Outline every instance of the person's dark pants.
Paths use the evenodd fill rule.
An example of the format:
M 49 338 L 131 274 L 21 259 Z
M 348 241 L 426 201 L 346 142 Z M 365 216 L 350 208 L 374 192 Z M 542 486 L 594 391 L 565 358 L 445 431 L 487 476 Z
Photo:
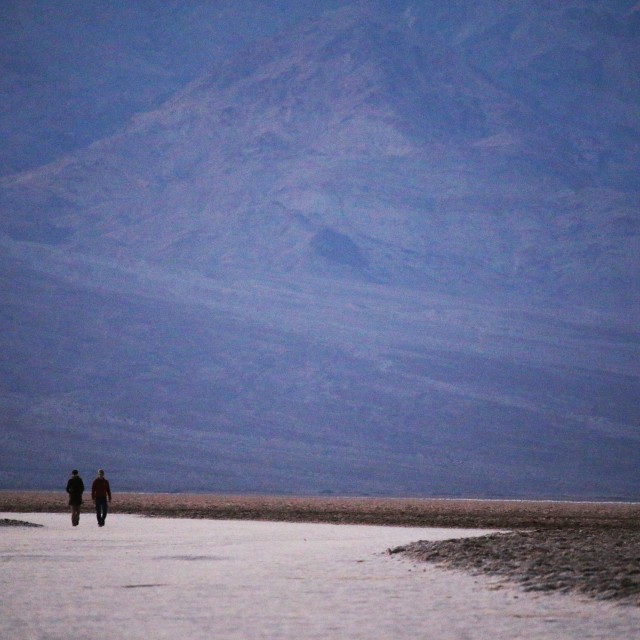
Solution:
M 108 510 L 108 502 L 106 497 L 104 498 L 96 498 L 95 503 L 97 519 L 100 526 L 104 525 Z

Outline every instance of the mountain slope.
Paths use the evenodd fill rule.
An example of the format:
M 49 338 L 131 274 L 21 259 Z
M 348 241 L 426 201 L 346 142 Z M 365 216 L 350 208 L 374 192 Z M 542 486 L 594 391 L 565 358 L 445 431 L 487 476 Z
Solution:
M 115 132 L 135 113 L 154 108 L 189 81 L 206 72 L 208 68 L 254 40 L 281 30 L 286 26 L 320 10 L 317 4 L 302 0 L 290 1 L 238 0 L 234 2 L 193 0 L 142 1 L 134 3 L 115 0 L 106 4 L 97 0 L 58 0 L 54 6 L 46 0 L 6 0 L 0 7 L 0 95 L 3 107 L 0 113 L 0 175 L 33 168 Z M 327 10 L 334 2 L 327 0 L 322 4 Z
M 240 55 L 196 83 L 158 110 L 135 119 L 126 130 L 50 167 L 5 181 L 3 230 L 16 239 L 58 242 L 83 251 L 140 256 L 214 273 L 219 265 L 290 272 L 302 268 L 355 272 L 377 280 L 458 285 L 461 272 L 480 286 L 544 287 L 552 293 L 599 296 L 605 292 L 623 300 L 638 284 L 634 254 L 638 247 L 638 192 L 593 181 L 593 169 L 573 147 L 574 133 L 558 138 L 556 122 L 497 85 L 434 37 L 416 41 L 415 34 L 401 25 L 390 26 L 361 8 L 338 11 Z
M 580 47 L 593 15 L 574 13 L 581 6 L 599 6 L 622 31 L 603 40 L 623 56 L 634 39 L 633 14 L 614 3 L 579 3 L 536 11 L 530 2 L 501 4 L 498 12 L 466 13 L 436 2 L 404 7 L 360 2 L 306 20 L 215 65 L 166 102 L 138 115 L 116 133 L 41 167 L 0 180 L 0 273 L 2 280 L 0 388 L 3 410 L 1 482 L 6 486 L 53 486 L 61 465 L 107 467 L 129 489 L 357 493 L 400 495 L 550 496 L 637 498 L 640 493 L 638 282 L 638 188 L 630 178 L 637 166 L 632 137 L 622 154 L 604 157 L 620 143 L 617 126 L 637 105 L 628 61 L 596 92 L 601 106 L 616 93 L 620 109 L 597 125 L 598 153 L 586 152 L 594 111 L 575 113 L 558 87 L 554 105 L 544 97 L 552 71 L 533 73 L 554 61 L 538 28 L 555 19 L 554 46 L 564 51 L 577 20 Z M 587 58 L 564 57 L 555 65 L 561 77 Z M 578 74 L 570 86 L 592 91 Z
M 505 300 L 473 302 L 469 298 L 421 293 L 411 289 L 312 279 L 293 282 L 236 278 L 213 279 L 70 256 L 55 250 L 33 249 L 26 255 L 4 245 L 14 275 L 1 320 L 6 349 L 2 350 L 2 485 L 55 488 L 61 466 L 109 467 L 122 489 L 186 490 L 340 494 L 614 498 L 636 498 L 640 487 L 637 464 L 640 440 L 637 429 L 638 331 L 611 315 L 585 315 L 582 310 L 522 309 Z

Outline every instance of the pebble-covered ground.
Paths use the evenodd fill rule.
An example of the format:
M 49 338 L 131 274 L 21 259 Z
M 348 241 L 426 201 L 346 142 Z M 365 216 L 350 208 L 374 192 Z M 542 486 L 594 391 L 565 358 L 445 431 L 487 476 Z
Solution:
M 166 517 L 314 522 L 429 527 L 450 527 L 504 529 L 628 528 L 640 530 L 640 503 L 593 503 L 540 501 L 534 502 L 490 500 L 457 500 L 315 497 L 235 496 L 209 494 L 152 494 L 115 492 L 110 508 L 114 512 Z M 67 496 L 65 492 L 0 491 L 0 512 L 68 512 Z M 93 505 L 86 493 L 82 512 L 93 512 Z
M 488 574 L 518 583 L 527 591 L 554 592 L 577 592 L 599 599 L 614 600 L 640 606 L 640 530 L 591 528 L 583 529 L 528 530 L 494 534 L 478 538 L 458 539 L 437 542 L 419 541 L 407 546 L 391 549 L 389 553 L 402 553 L 418 560 L 435 563 L 448 568 L 462 569 L 477 574 Z
M 0 518 L 0 527 L 40 527 L 44 525 L 42 525 L 20 520 L 5 518 Z

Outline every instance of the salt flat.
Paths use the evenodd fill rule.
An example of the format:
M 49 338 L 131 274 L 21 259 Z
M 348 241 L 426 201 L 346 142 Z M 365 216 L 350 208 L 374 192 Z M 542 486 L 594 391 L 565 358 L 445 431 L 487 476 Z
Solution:
M 487 530 L 435 529 L 347 525 L 147 518 L 131 515 L 110 514 L 105 528 L 98 528 L 93 515 L 84 513 L 78 528 L 71 528 L 68 514 L 10 514 L 0 516 L 44 524 L 44 528 L 0 527 L 0 639 L 29 640 L 96 637 L 108 640 L 214 639 L 386 639 L 397 638 L 457 640 L 524 638 L 528 639 L 617 638 L 628 640 L 640 639 L 640 609 L 587 600 L 571 596 L 527 594 L 492 580 L 444 570 L 384 554 L 385 549 L 420 539 L 441 539 L 483 534 Z

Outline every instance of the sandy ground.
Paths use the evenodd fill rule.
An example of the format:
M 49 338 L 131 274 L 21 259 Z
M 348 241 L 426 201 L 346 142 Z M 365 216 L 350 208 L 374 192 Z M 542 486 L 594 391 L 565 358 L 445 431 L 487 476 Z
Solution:
M 0 513 L 0 517 L 45 524 L 42 528 L 0 527 L 0 637 L 21 640 L 97 637 L 119 639 L 233 639 L 396 638 L 459 640 L 523 638 L 527 639 L 618 638 L 628 640 L 640 639 L 640 609 L 569 596 L 530 594 L 488 578 L 440 568 L 383 552 L 389 548 L 419 540 L 434 540 L 487 533 L 488 531 L 229 520 L 148 518 L 111 513 L 104 528 L 97 528 L 94 515 L 83 513 L 79 527 L 71 528 L 69 514 Z

